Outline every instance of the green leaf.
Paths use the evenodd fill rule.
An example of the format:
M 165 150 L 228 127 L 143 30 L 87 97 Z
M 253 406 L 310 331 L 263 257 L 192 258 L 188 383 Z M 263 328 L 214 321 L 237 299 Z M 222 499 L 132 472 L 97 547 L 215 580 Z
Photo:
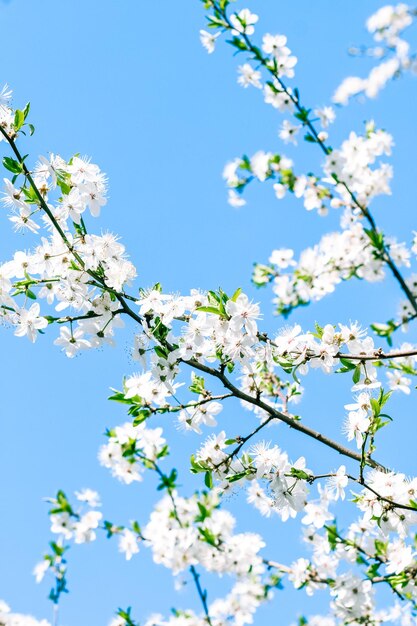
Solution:
M 372 329 L 378 336 L 386 338 L 389 346 L 392 346 L 392 335 L 399 326 L 393 320 L 389 320 L 386 324 L 376 323 L 370 325 Z
M 168 353 L 167 349 L 163 348 L 162 347 L 157 345 L 158 346 L 154 346 L 154 350 L 157 355 L 158 356 L 163 359 L 167 359 Z
M 381 413 L 379 417 L 381 418 L 384 417 L 390 421 L 393 421 L 393 418 L 389 415 L 385 413 Z M 384 426 L 387 422 L 384 422 L 386 423 L 383 423 Z
M 366 573 L 369 578 L 371 579 L 379 575 L 379 571 L 378 571 L 381 564 L 380 562 L 375 562 L 377 563 L 373 563 L 368 569 Z
M 108 400 L 114 401 L 125 404 L 132 404 L 132 403 L 131 399 L 126 399 L 123 392 L 112 389 L 110 390 L 114 392 L 114 394 L 113 395 L 108 397 Z
M 202 461 L 196 461 L 194 455 L 192 455 L 190 459 L 191 465 L 191 472 L 196 474 L 197 473 L 205 472 L 209 469 L 206 463 Z
M 310 143 L 317 143 L 317 139 L 310 133 L 306 133 L 305 137 L 304 135 L 304 140 Z
M 213 485 L 213 481 L 212 474 L 209 470 L 205 473 L 204 482 L 205 484 L 208 489 L 212 489 Z
M 364 230 L 368 237 L 373 247 L 379 251 L 383 251 L 384 249 L 384 237 L 383 233 L 370 229 L 364 229 Z
M 300 381 L 296 374 L 297 369 L 301 366 L 299 365 L 295 367 L 292 372 L 292 376 L 294 380 L 297 384 L 300 384 Z
M 385 555 L 388 544 L 389 543 L 384 543 L 383 541 L 379 540 L 375 540 L 375 547 L 376 553 L 378 556 L 383 555 Z
M 310 111 L 303 107 L 301 107 L 301 109 L 297 112 L 294 115 L 295 118 L 303 122 L 304 123 L 308 120 L 309 114 Z
M 25 120 L 25 115 L 24 111 L 18 110 L 15 111 L 14 124 L 14 128 L 16 132 L 20 130 L 20 129 L 23 125 Z
M 60 489 L 57 493 L 56 499 L 57 505 L 58 505 L 57 510 L 61 512 L 66 512 L 70 514 L 72 514 L 72 509 L 69 503 L 65 493 L 61 490 Z
M 378 401 L 376 399 L 372 398 L 370 400 L 373 413 L 375 417 L 379 416 L 380 412 L 380 405 Z
M 379 401 L 381 409 L 384 406 L 391 396 L 393 392 L 393 391 L 384 392 L 383 389 L 381 389 L 380 394 Z
M 218 315 L 220 315 L 222 314 L 220 309 L 218 308 L 213 307 L 209 306 L 202 306 L 195 309 L 198 311 L 210 313 Z
M 196 501 L 200 512 L 198 516 L 196 516 L 195 521 L 198 522 L 204 522 L 209 516 L 210 518 L 210 513 L 206 507 L 200 502 Z
M 240 288 L 238 288 L 234 293 L 231 298 L 232 301 L 235 302 L 237 302 L 236 301 L 241 293 L 242 293 L 242 289 Z
M 239 51 L 243 51 L 247 50 L 247 46 L 244 40 L 240 38 L 235 36 L 230 40 L 226 40 L 227 43 L 233 46 L 239 50 Z
M 213 547 L 217 547 L 216 536 L 209 529 L 205 528 L 198 527 L 198 530 L 206 543 L 213 546 Z
M 22 173 L 23 169 L 21 164 L 17 161 L 9 157 L 4 157 L 3 160 L 3 164 L 6 169 L 13 173 L 18 174 Z
M 361 370 L 360 365 L 357 365 L 353 373 L 352 379 L 354 383 L 355 384 L 357 384 L 359 382 L 361 374 Z
M 137 426 L 145 421 L 150 415 L 150 411 L 146 409 L 143 409 L 133 408 L 133 410 L 128 412 L 134 417 L 133 424 L 133 426 Z
M 169 447 L 166 443 L 162 448 L 157 455 L 157 458 L 160 459 L 165 457 L 169 455 Z
M 340 358 L 340 361 L 342 364 L 346 369 L 346 371 L 353 370 L 356 368 L 356 365 L 351 361 L 345 358 Z
M 49 543 L 50 546 L 55 555 L 60 556 L 62 556 L 67 548 L 67 547 L 61 545 L 53 541 Z
M 189 387 L 189 389 L 192 393 L 201 394 L 205 391 L 205 381 L 203 377 L 198 376 L 194 373 L 192 376 L 192 383 Z
M 306 480 L 311 480 L 312 477 L 304 471 L 296 468 L 294 467 L 292 467 L 290 472 L 292 476 L 293 476 L 299 479 Z
M 28 102 L 23 110 L 24 119 L 25 121 L 29 113 L 30 109 L 30 102 Z
M 25 197 L 25 201 L 30 204 L 38 204 L 39 200 L 36 194 L 36 193 L 32 187 L 24 187 L 23 186 L 22 191 Z
M 176 484 L 177 475 L 177 470 L 173 469 L 168 477 L 167 475 L 161 475 L 161 482 L 158 486 L 157 488 L 159 491 L 164 489 L 171 490 L 175 488 Z
M 208 297 L 210 302 L 220 303 L 220 299 L 219 297 L 215 292 L 210 290 L 209 292 L 208 290 Z
M 316 331 L 315 336 L 319 339 L 321 339 L 323 335 L 323 327 L 321 327 L 316 321 L 315 323 L 315 329 Z
M 231 476 L 227 476 L 226 478 L 229 483 L 232 483 L 240 480 L 245 477 L 247 476 L 246 472 L 241 472 L 239 473 L 234 474 Z
M 336 525 L 332 525 L 330 526 L 326 526 L 327 533 L 327 537 L 331 550 L 333 551 L 336 549 L 337 545 L 337 538 L 338 540 L 337 533 L 337 529 Z

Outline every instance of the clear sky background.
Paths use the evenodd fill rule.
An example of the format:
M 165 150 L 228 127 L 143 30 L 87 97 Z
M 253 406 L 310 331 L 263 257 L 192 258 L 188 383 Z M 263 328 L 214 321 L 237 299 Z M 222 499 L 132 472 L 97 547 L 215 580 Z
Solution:
M 234 290 L 239 286 L 265 306 L 264 326 L 274 333 L 285 321 L 272 317 L 271 291 L 258 291 L 250 285 L 252 261 L 265 261 L 275 247 L 293 247 L 298 251 L 315 243 L 325 231 L 338 228 L 337 212 L 323 220 L 293 199 L 277 202 L 270 186 L 253 185 L 248 194 L 248 205 L 238 211 L 228 206 L 221 171 L 226 160 L 261 149 L 280 150 L 295 158 L 297 171 L 316 171 L 322 159 L 314 145 L 282 149 L 277 134 L 282 117 L 265 104 L 257 89 L 242 90 L 236 83 L 236 64 L 231 48 L 222 43 L 211 57 L 200 46 L 198 32 L 205 24 L 203 8 L 197 0 L 178 1 L 110 0 L 14 0 L 0 4 L 2 31 L 1 81 L 13 86 L 16 106 L 32 102 L 31 120 L 37 129 L 27 148 L 32 164 L 39 153 L 89 154 L 110 177 L 110 199 L 99 222 L 89 222 L 91 228 L 119 232 L 138 270 L 138 285 L 146 287 L 160 281 L 166 290 L 186 292 L 192 287 Z M 134 518 L 145 524 L 155 498 L 155 481 L 151 475 L 139 487 L 119 485 L 95 459 L 106 428 L 125 421 L 123 410 L 107 401 L 109 387 L 119 387 L 123 376 L 136 370 L 127 353 L 134 329 L 120 331 L 117 346 L 69 360 L 52 344 L 56 328 L 34 345 L 1 329 L 2 374 L 0 378 L 0 596 L 16 610 L 51 619 L 47 582 L 37 587 L 31 573 L 50 539 L 46 504 L 41 500 L 62 488 L 68 493 L 88 485 L 102 493 L 105 518 L 120 524 Z M 363 23 L 381 2 L 302 0 L 296 3 L 254 0 L 244 4 L 261 15 L 256 33 L 286 33 L 292 50 L 299 58 L 295 80 L 308 106 L 327 105 L 336 86 L 347 74 L 365 74 L 370 62 L 347 56 L 348 45 L 369 42 Z M 174 593 L 170 571 L 154 565 L 147 550 L 126 564 L 115 543 L 101 539 L 96 544 L 75 547 L 69 553 L 69 596 L 62 600 L 61 626 L 105 626 L 118 606 L 131 606 L 140 621 L 156 611 L 168 615 L 171 608 L 199 607 L 190 584 L 179 596 Z M 416 83 L 408 77 L 390 85 L 377 100 L 341 109 L 330 138 L 335 146 L 353 129 L 361 132 L 363 120 L 372 119 L 395 135 L 393 196 L 374 202 L 374 214 L 387 231 L 407 240 L 416 224 Z M 320 303 L 295 313 L 290 320 L 310 329 L 317 322 L 384 321 L 396 313 L 400 293 L 390 279 L 383 286 L 351 282 Z M 306 381 L 306 397 L 300 409 L 307 422 L 342 440 L 343 405 L 351 400 L 349 380 L 316 373 Z M 227 504 L 239 517 L 239 530 L 260 529 L 268 543 L 265 555 L 287 563 L 302 551 L 297 524 L 282 524 L 276 517 L 266 521 L 245 504 L 243 494 L 236 494 Z M 415 401 L 396 396 L 391 409 L 397 428 L 381 435 L 380 457 L 385 461 L 411 474 L 415 455 Z M 318 471 L 341 464 L 337 456 L 281 426 L 270 430 L 267 435 L 295 457 L 306 454 L 309 466 Z M 289 624 L 299 612 L 311 613 L 322 603 L 288 589 L 257 613 L 255 624 Z M 188 457 L 198 444 L 198 436 L 178 434 L 170 419 L 165 417 L 166 429 L 174 444 L 173 460 L 180 468 L 185 494 L 202 485 L 188 476 Z M 249 431 L 252 417 L 234 403 L 221 417 L 229 436 Z M 29 246 L 29 239 L 13 235 L 4 212 L 0 222 L 1 259 L 7 260 L 15 250 Z M 226 593 L 230 581 L 206 577 L 210 598 Z M 416 342 L 414 329 L 408 339 Z

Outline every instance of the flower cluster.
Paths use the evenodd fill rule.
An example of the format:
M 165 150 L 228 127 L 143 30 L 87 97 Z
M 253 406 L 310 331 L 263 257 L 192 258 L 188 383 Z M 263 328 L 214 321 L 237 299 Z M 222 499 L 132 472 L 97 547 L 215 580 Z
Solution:
M 358 497 L 358 507 L 363 513 L 363 522 L 381 530 L 385 536 L 392 532 L 396 533 L 403 539 L 407 537 L 411 527 L 417 524 L 417 511 L 415 498 L 417 494 L 417 482 L 416 478 L 408 479 L 403 473 L 385 472 L 373 470 L 368 473 L 366 487 Z M 412 549 L 406 549 L 411 560 L 403 566 L 394 567 L 390 564 L 388 573 L 400 573 L 405 567 L 411 563 Z M 390 559 L 401 559 L 400 542 L 395 549 L 390 545 Z M 392 501 L 409 508 L 392 508 Z
M 294 463 L 289 462 L 288 455 L 277 447 L 261 442 L 252 447 L 249 451 L 251 462 L 251 468 L 255 473 L 256 478 L 267 480 L 269 494 L 262 488 L 257 480 L 251 481 L 248 491 L 248 502 L 252 504 L 264 515 L 268 517 L 273 513 L 277 514 L 285 521 L 296 516 L 306 505 L 308 489 L 305 481 L 299 479 L 299 475 L 306 475 L 310 472 L 306 468 L 303 456 Z
M 121 307 L 114 294 L 136 276 L 136 270 L 126 256 L 124 247 L 113 234 L 88 235 L 82 215 L 88 209 L 95 218 L 99 215 L 101 207 L 106 204 L 107 182 L 105 175 L 89 159 L 75 156 L 67 162 L 57 155 L 51 155 L 48 159 L 42 156 L 31 174 L 23 163 L 8 157 L 4 160 L 5 165 L 14 175 L 12 182 L 6 178 L 3 203 L 11 212 L 10 218 L 16 230 L 29 231 L 42 236 L 39 244 L 30 252 L 18 251 L 11 260 L 0 265 L 0 308 L 2 321 L 15 327 L 15 335 L 21 336 L 27 335 L 32 342 L 54 320 L 71 321 L 70 327 L 63 326 L 57 344 L 71 357 L 79 350 L 112 341 L 113 327 L 118 325 L 117 311 Z M 29 107 L 17 112 L 2 104 L 3 115 L 6 111 L 15 120 L 10 142 L 25 122 Z M 45 301 L 46 310 L 42 316 L 39 302 L 27 305 L 38 298 Z M 18 113 L 22 120 L 17 124 Z
M 270 265 L 256 264 L 254 268 L 252 280 L 259 287 L 271 281 L 275 297 L 273 301 L 276 306 L 277 313 L 286 315 L 298 306 L 307 304 L 312 301 L 317 301 L 334 291 L 336 286 L 345 280 L 355 277 L 373 282 L 382 280 L 385 276 L 384 263 L 377 255 L 360 222 L 355 221 L 350 227 L 339 232 L 329 233 L 323 236 L 319 243 L 313 247 L 304 249 L 297 263 L 290 257 L 286 250 L 274 250 L 270 257 Z M 290 272 L 282 272 L 288 268 Z
M 351 76 L 343 80 L 335 92 L 333 99 L 337 104 L 347 104 L 350 98 L 359 94 L 363 94 L 367 97 L 372 98 L 376 97 L 389 81 L 405 71 L 417 71 L 415 55 L 410 53 L 410 44 L 401 37 L 403 31 L 412 24 L 416 13 L 408 4 L 400 3 L 396 5 L 387 5 L 382 7 L 367 20 L 367 29 L 373 36 L 376 46 L 364 50 L 368 55 L 382 61 L 372 69 L 366 78 Z M 353 52 L 361 53 L 364 51 L 360 49 Z
M 374 197 L 383 194 L 390 194 L 389 182 L 392 177 L 392 167 L 385 163 L 380 163 L 378 168 L 371 168 L 381 155 L 390 155 L 393 143 L 393 137 L 385 131 L 375 129 L 375 123 L 371 122 L 366 125 L 366 134 L 362 137 L 353 132 L 350 133 L 349 138 L 344 141 L 339 149 L 333 150 L 326 159 L 324 170 L 329 177 L 334 178 L 337 184 L 336 188 L 340 195 L 344 206 L 350 206 L 354 208 L 360 205 L 367 206 Z M 353 193 L 355 199 L 351 198 Z
M 285 197 L 287 192 L 291 192 L 298 198 L 302 198 L 306 211 L 317 210 L 319 215 L 327 215 L 329 202 L 333 197 L 331 187 L 313 175 L 305 175 L 295 176 L 292 160 L 282 155 L 258 151 L 250 158 L 245 156 L 241 159 L 237 158 L 227 164 L 224 169 L 223 176 L 229 189 L 228 194 L 228 201 L 231 206 L 238 207 L 245 205 L 246 201 L 242 195 L 247 185 L 254 180 L 262 182 L 266 180 L 274 180 L 273 188 L 277 198 L 281 200 Z
M 96 540 L 96 531 L 102 518 L 102 513 L 96 509 L 100 506 L 100 500 L 98 494 L 90 489 L 86 489 L 75 494 L 77 501 L 83 505 L 88 507 L 87 511 L 83 511 L 82 508 L 75 510 L 72 508 L 63 492 L 59 491 L 56 498 L 48 500 L 53 504 L 50 512 L 51 532 L 60 536 L 66 540 L 72 540 L 78 544 L 90 542 Z
M 366 513 L 363 518 L 350 524 L 345 536 L 341 535 L 335 524 L 325 524 L 324 532 L 319 532 L 316 526 L 312 525 L 307 527 L 304 537 L 307 544 L 312 551 L 311 559 L 301 558 L 294 562 L 288 570 L 288 577 L 296 588 L 304 588 L 309 595 L 328 586 L 332 598 L 331 607 L 335 616 L 345 623 L 360 623 L 372 617 L 372 623 L 379 624 L 387 623 L 410 624 L 410 616 L 414 612 L 417 589 L 412 573 L 415 566 L 415 554 L 414 547 L 402 539 L 390 540 L 390 532 L 394 529 L 388 525 L 380 526 Z M 393 606 L 380 611 L 376 609 L 373 585 L 385 580 L 399 596 L 405 591 L 408 601 L 401 606 L 396 602 Z M 360 562 L 367 568 L 365 580 L 354 568 Z M 385 485 L 392 484 L 392 476 L 385 479 Z M 329 617 L 329 624 L 337 623 Z M 316 624 L 315 618 L 307 623 Z M 379 488 L 383 486 L 380 480 Z
M 373 198 L 382 194 L 390 194 L 390 180 L 392 176 L 392 167 L 386 163 L 378 163 L 378 167 L 372 167 L 383 154 L 391 155 L 392 137 L 386 131 L 376 130 L 373 122 L 367 124 L 364 137 L 352 132 L 347 140 L 343 142 L 340 148 L 329 153 L 324 164 L 324 174 L 322 178 L 312 175 L 295 175 L 293 167 L 293 162 L 285 156 L 270 152 L 258 151 L 250 159 L 246 156 L 235 159 L 225 165 L 223 176 L 229 189 L 229 204 L 236 207 L 243 206 L 246 202 L 242 195 L 248 184 L 255 180 L 262 182 L 269 180 L 275 181 L 273 185 L 276 197 L 282 201 L 288 191 L 303 199 L 304 206 L 308 211 L 315 210 L 322 216 L 328 215 L 328 207 L 351 209 L 356 216 L 360 206 L 367 207 Z M 294 140 L 298 128 L 285 120 L 279 136 L 285 141 Z
M 167 454 L 166 440 L 162 437 L 162 428 L 149 429 L 144 423 L 133 425 L 128 422 L 107 432 L 108 442 L 100 448 L 99 455 L 100 464 L 111 470 L 112 475 L 125 484 L 141 481 L 144 468 Z
M 271 585 L 265 564 L 259 552 L 265 544 L 259 535 L 252 533 L 234 533 L 235 519 L 230 513 L 219 508 L 219 498 L 215 491 L 200 496 L 196 495 L 187 499 L 175 495 L 175 510 L 171 498 L 167 496 L 156 505 L 148 523 L 144 528 L 145 544 L 150 546 L 155 563 L 160 563 L 172 570 L 175 575 L 199 563 L 207 570 L 221 575 L 226 574 L 234 576 L 237 580 L 229 594 L 224 598 L 213 601 L 207 608 L 214 624 L 222 624 L 233 617 L 234 623 L 243 625 L 252 622 L 254 613 L 260 604 L 271 597 L 269 589 Z M 146 624 L 181 624 L 175 617 L 166 622 L 159 616 L 150 619 Z M 190 614 L 190 619 L 187 623 L 200 624 L 202 619 Z
M 386 262 L 383 247 L 390 252 L 390 256 L 398 266 L 410 267 L 410 254 L 405 244 L 398 242 L 394 238 L 376 241 L 369 238 L 369 234 L 361 221 L 353 219 L 347 227 L 340 231 L 325 234 L 317 245 L 302 251 L 297 263 L 293 258 L 294 254 L 293 250 L 281 249 L 275 250 L 271 253 L 268 264 L 255 264 L 252 279 L 255 285 L 263 286 L 270 282 L 275 296 L 274 301 L 277 313 L 287 315 L 295 308 L 321 299 L 334 291 L 337 285 L 354 277 L 371 282 L 382 281 L 385 277 Z M 410 313 L 410 305 L 408 304 L 406 313 Z M 346 225 L 346 215 L 341 222 Z
M 207 570 L 219 573 L 233 573 L 239 576 L 246 576 L 250 572 L 261 573 L 265 570 L 258 552 L 265 545 L 259 536 L 252 533 L 233 533 L 236 521 L 229 512 L 219 508 L 219 498 L 214 489 L 210 493 L 200 496 L 196 495 L 187 499 L 175 495 L 175 514 L 173 514 L 173 505 L 171 499 L 167 496 L 158 503 L 151 515 L 148 523 L 143 529 L 145 544 L 150 545 L 155 562 L 161 563 L 177 574 L 194 564 L 201 563 Z M 239 559 L 236 558 L 236 548 L 239 544 Z

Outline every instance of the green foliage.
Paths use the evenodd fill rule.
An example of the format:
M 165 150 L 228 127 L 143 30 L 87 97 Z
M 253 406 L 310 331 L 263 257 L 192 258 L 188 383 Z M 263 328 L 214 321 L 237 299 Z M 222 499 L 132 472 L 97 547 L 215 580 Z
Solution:
M 21 163 L 20 163 L 16 160 L 10 157 L 3 157 L 3 164 L 6 169 L 15 174 L 21 174 L 23 171 L 23 167 Z

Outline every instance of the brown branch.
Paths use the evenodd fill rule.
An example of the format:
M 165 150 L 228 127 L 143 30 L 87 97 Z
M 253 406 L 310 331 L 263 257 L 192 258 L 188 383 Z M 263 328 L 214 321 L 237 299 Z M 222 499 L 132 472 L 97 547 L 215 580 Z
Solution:
M 271 420 L 276 419 L 286 424 L 291 428 L 304 434 L 314 439 L 335 450 L 345 456 L 361 462 L 361 455 L 337 442 L 317 431 L 303 424 L 299 421 L 275 409 L 260 399 L 249 395 L 238 388 L 227 378 L 223 372 L 200 363 L 194 359 L 182 361 L 187 363 L 196 369 L 219 379 L 227 389 L 229 389 L 237 398 L 245 401 L 264 410 L 271 416 Z M 372 459 L 368 458 L 366 463 L 371 467 L 386 471 L 386 469 L 383 465 Z

